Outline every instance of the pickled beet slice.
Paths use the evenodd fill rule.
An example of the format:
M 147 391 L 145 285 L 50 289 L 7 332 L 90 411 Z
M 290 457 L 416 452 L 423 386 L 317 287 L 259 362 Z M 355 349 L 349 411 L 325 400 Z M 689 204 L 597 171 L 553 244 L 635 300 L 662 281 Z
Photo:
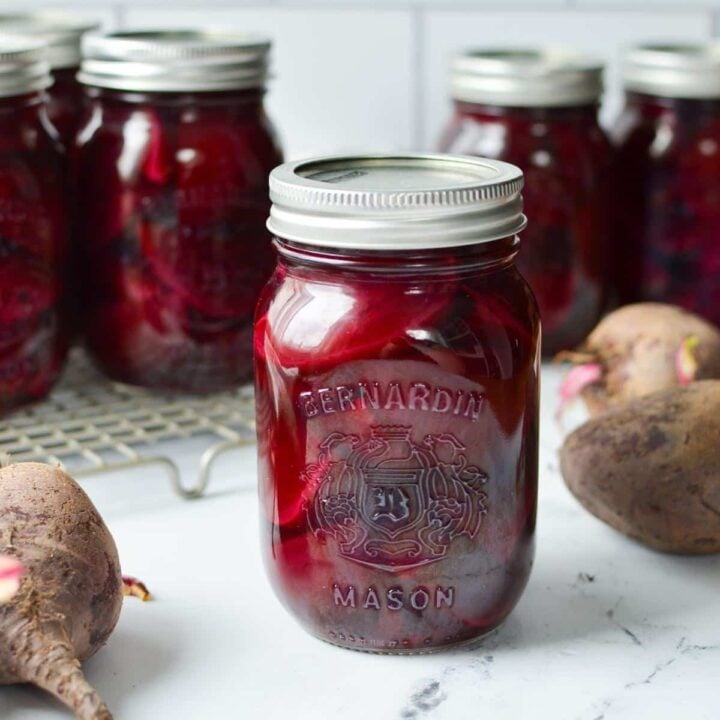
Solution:
M 609 203 L 610 143 L 597 123 L 597 111 L 592 105 L 563 108 L 517 108 L 458 103 L 457 112 L 440 145 L 440 150 L 490 156 L 518 165 L 525 173 L 523 196 L 529 223 L 523 235 L 516 265 L 535 292 L 543 320 L 543 352 L 548 356 L 579 344 L 592 328 L 605 308 L 610 281 L 607 260 L 612 237 L 608 227 Z
M 3 98 L 0 116 L 0 412 L 38 398 L 47 392 L 58 374 L 64 360 L 67 345 L 69 300 L 67 296 L 68 272 L 67 202 L 68 174 L 54 133 L 49 134 L 40 97 L 26 95 L 18 98 Z
M 180 298 L 148 269 L 140 266 L 126 269 L 122 276 L 122 297 L 116 301 L 119 305 L 126 304 L 135 307 L 137 311 L 146 322 L 159 333 L 165 333 L 179 328 L 179 318 L 183 311 L 183 305 Z
M 51 274 L 31 262 L 5 257 L 0 264 L 0 325 L 7 326 L 26 320 L 52 307 L 57 299 L 56 280 Z
M 535 476 L 532 445 L 537 334 L 536 308 L 531 294 L 514 270 L 489 272 L 481 278 L 459 273 L 432 287 L 388 275 L 388 282 L 360 282 L 349 276 L 329 278 L 309 267 L 281 266 L 261 299 L 256 327 L 258 424 L 265 427 L 260 446 L 262 524 L 270 573 L 283 601 L 316 634 L 338 644 L 369 649 L 420 649 L 468 639 L 500 622 L 514 604 L 526 580 L 532 552 Z M 487 510 L 472 551 L 466 536 L 454 538 L 446 556 L 436 563 L 412 565 L 391 571 L 347 558 L 333 533 L 358 506 L 335 492 L 346 477 L 341 461 L 358 446 L 347 437 L 355 433 L 363 444 L 375 426 L 412 426 L 411 439 L 423 467 L 427 466 L 428 450 L 423 454 L 425 436 L 436 435 L 430 446 L 438 463 L 453 463 L 457 447 L 440 435 L 446 433 L 467 446 L 467 470 L 487 472 Z M 435 388 L 453 387 L 453 376 L 479 384 L 490 407 L 487 418 L 499 426 L 486 437 L 489 425 L 430 411 L 385 406 L 390 382 L 422 381 Z M 321 451 L 333 434 L 331 478 L 335 485 L 329 496 L 318 496 L 332 512 L 319 523 L 305 507 L 323 491 L 306 477 L 324 477 Z M 345 387 L 356 400 L 355 388 L 361 380 L 379 383 L 380 409 L 362 405 L 340 411 L 338 387 Z M 433 604 L 437 587 L 453 588 L 455 603 L 439 608 Z M 410 595 L 417 589 L 434 599 L 424 611 L 411 607 Z M 352 604 L 338 603 L 332 593 L 335 582 L 354 594 Z M 389 588 L 403 592 L 403 607 L 388 606 Z M 405 452 L 395 454 L 396 467 L 408 470 L 412 464 Z M 329 388 L 330 405 L 322 409 L 319 388 Z M 322 333 L 308 321 L 313 313 L 328 330 Z M 379 605 L 364 605 L 371 587 Z M 307 407 L 307 391 L 314 393 L 315 409 Z M 526 459 L 519 459 L 524 444 L 528 444 Z
M 154 306 L 154 300 L 143 293 L 143 296 L 133 296 L 134 303 L 126 299 L 116 302 L 105 303 L 99 312 L 92 313 L 87 317 L 86 334 L 88 339 L 96 348 L 96 356 L 105 370 L 110 372 L 113 377 L 128 382 L 135 382 L 138 375 L 146 379 L 149 384 L 157 384 L 170 373 L 169 359 L 177 360 L 177 348 L 183 348 L 186 342 L 183 336 L 173 324 L 174 320 L 171 314 L 164 314 Z M 116 339 L 111 348 L 102 342 L 109 332 Z
M 180 323 L 183 330 L 189 338 L 198 343 L 217 343 L 221 346 L 225 343 L 231 343 L 237 338 L 238 332 L 251 328 L 252 324 L 250 316 L 225 318 L 206 315 L 187 305 L 179 317 Z
M 87 264 L 96 275 L 89 295 L 88 344 L 107 373 L 126 382 L 195 390 L 227 387 L 246 380 L 249 374 L 251 324 L 257 297 L 272 270 L 274 258 L 265 224 L 268 211 L 267 174 L 280 160 L 262 109 L 262 93 L 225 93 L 169 94 L 126 97 L 109 91 L 93 101 L 93 112 L 102 115 L 102 125 L 83 141 L 79 153 L 81 195 L 88 197 L 80 219 Z M 109 176 L 109 188 L 95 178 Z
M 402 292 L 381 283 L 346 285 L 341 289 L 336 286 L 309 285 L 288 277 L 283 283 L 275 302 L 269 306 L 264 333 L 258 333 L 259 353 L 273 352 L 275 361 L 284 367 L 293 367 L 306 372 L 319 371 L 355 359 L 377 354 L 389 349 L 394 343 L 407 341 L 409 330 L 417 334 L 447 307 L 452 295 L 441 290 L 434 292 Z M 286 314 L 274 316 L 274 306 L 284 307 Z
M 497 361 L 505 355 L 502 351 L 508 350 L 514 355 L 525 356 L 532 351 L 533 333 L 538 328 L 534 326 L 529 327 L 522 321 L 534 314 L 534 300 L 529 291 L 512 298 L 512 303 L 500 299 L 495 288 L 478 289 L 467 285 L 463 288 L 472 305 L 470 314 L 472 326 L 482 328 L 481 343 L 487 348 L 493 348 Z M 503 368 L 497 367 L 488 367 L 489 374 L 512 372 L 512 367 Z M 524 312 L 521 316 L 517 309 L 522 307 Z
M 58 330 L 50 312 L 24 324 L 23 337 L 10 346 L 0 346 L 0 412 L 9 403 L 11 407 L 21 402 L 38 399 L 47 394 L 58 375 L 64 361 L 65 353 L 65 342 L 57 338 Z
M 40 181 L 27 156 L 18 154 L 0 155 L 0 207 L 4 208 L 0 216 L 0 259 L 9 252 L 23 252 L 36 259 L 54 264 L 63 259 L 67 251 L 66 224 L 66 195 L 58 190 L 53 196 L 42 194 L 46 192 L 45 183 L 60 182 L 60 172 Z
M 112 132 L 112 124 L 97 129 L 91 137 L 80 146 L 76 153 L 74 164 L 77 175 L 77 183 L 78 191 L 83 200 L 78 219 L 78 226 L 82 233 L 86 252 L 94 253 L 96 249 L 112 243 L 128 232 L 139 199 L 132 190 L 125 185 L 116 161 L 123 152 L 123 140 Z M 101 174 L 102 182 L 97 179 Z
M 218 119 L 206 119 L 202 124 L 194 123 L 181 124 L 178 132 L 179 148 L 193 148 L 186 162 L 177 162 L 178 209 L 180 220 L 191 225 L 208 223 L 224 218 L 230 209 L 240 206 L 252 209 L 254 192 L 267 207 L 267 178 L 264 172 L 264 163 L 257 149 L 246 135 L 248 129 L 241 124 L 233 125 Z
M 142 173 L 150 182 L 162 185 L 167 184 L 174 169 L 173 149 L 171 146 L 170 139 L 167 135 L 169 126 L 164 126 L 163 122 L 158 113 L 147 108 L 143 114 L 143 119 L 147 124 L 147 140 L 146 151 L 142 167 Z
M 22 320 L 7 324 L 0 324 L 0 354 L 4 354 L 17 353 L 21 351 L 21 345 L 31 338 L 36 329 L 38 321 L 38 316 L 32 316 Z
M 720 323 L 720 306 L 717 301 L 720 260 L 717 237 L 720 220 L 717 197 L 720 166 L 715 148 L 720 140 L 720 103 L 716 100 L 660 98 L 632 93 L 628 95 L 627 105 L 619 123 L 617 163 L 618 195 L 622 206 L 619 214 L 618 251 L 622 260 L 618 282 L 621 298 L 625 303 L 641 299 L 673 303 L 695 312 L 716 323 Z M 657 140 L 672 128 L 672 141 L 657 149 Z
M 184 303 L 209 316 L 224 318 L 234 318 L 252 313 L 259 290 L 266 276 L 258 272 L 247 244 L 246 229 L 239 225 L 223 224 L 190 228 L 177 227 L 173 224 L 141 222 L 139 229 L 142 253 L 152 272 Z

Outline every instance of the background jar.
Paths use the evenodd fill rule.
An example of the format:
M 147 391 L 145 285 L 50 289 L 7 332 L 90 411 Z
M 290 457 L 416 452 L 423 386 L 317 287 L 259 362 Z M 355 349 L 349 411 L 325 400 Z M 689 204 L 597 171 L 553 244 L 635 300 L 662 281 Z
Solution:
M 24 403 L 42 398 L 50 390 L 63 365 L 68 343 L 68 241 L 66 183 L 66 169 L 62 151 L 47 118 L 44 90 L 52 83 L 42 44 L 15 36 L 0 36 L 0 413 Z
M 85 327 L 86 343 L 101 369 L 114 379 L 146 386 L 202 391 L 231 387 L 248 380 L 252 373 L 252 318 L 258 293 L 273 270 L 273 252 L 264 224 L 269 206 L 266 176 L 282 159 L 263 106 L 269 42 L 246 37 L 185 32 L 156 32 L 86 36 L 80 81 L 88 86 L 92 113 L 78 137 L 78 225 L 87 289 Z
M 496 158 L 521 166 L 525 175 L 524 201 L 531 223 L 524 236 L 517 262 L 537 298 L 543 320 L 543 351 L 546 356 L 578 345 L 595 325 L 607 305 L 611 245 L 609 227 L 611 147 L 597 120 L 599 98 L 602 91 L 602 65 L 568 53 L 530 50 L 467 51 L 453 61 L 450 90 L 456 110 L 440 142 L 441 151 Z
M 86 107 L 84 92 L 76 77 L 80 65 L 81 55 L 81 39 L 84 34 L 100 27 L 97 22 L 60 13 L 41 12 L 22 14 L 0 14 L 0 33 L 24 34 L 42 41 L 46 46 L 46 59 L 50 65 L 53 83 L 47 90 L 47 111 L 51 121 L 58 131 L 65 146 L 69 148 L 73 142 Z
M 615 139 L 618 145 L 617 172 L 619 195 L 622 203 L 618 239 L 623 251 L 624 262 L 618 269 L 621 298 L 627 302 L 641 299 L 667 302 L 680 305 L 720 324 L 720 140 L 720 46 L 647 46 L 628 51 L 624 65 L 625 107 L 615 127 Z
M 270 177 L 272 208 L 269 226 L 276 237 L 279 264 L 259 303 L 255 335 L 262 546 L 269 575 L 282 602 L 315 636 L 349 648 L 387 652 L 419 652 L 472 640 L 495 628 L 513 608 L 527 582 L 533 555 L 537 485 L 539 319 L 534 297 L 513 263 L 522 227 L 521 171 L 504 163 L 466 158 L 412 156 L 335 158 L 280 166 Z

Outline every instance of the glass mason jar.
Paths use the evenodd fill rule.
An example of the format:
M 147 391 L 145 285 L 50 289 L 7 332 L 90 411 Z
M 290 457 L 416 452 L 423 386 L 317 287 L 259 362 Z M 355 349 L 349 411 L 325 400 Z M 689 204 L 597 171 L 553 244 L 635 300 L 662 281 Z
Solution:
M 278 266 L 258 305 L 255 335 L 256 387 L 262 546 L 269 575 L 281 601 L 312 634 L 343 647 L 380 652 L 420 652 L 469 641 L 490 632 L 511 612 L 527 581 L 533 557 L 537 489 L 539 319 L 533 295 L 513 263 L 524 222 L 521 197 L 522 172 L 506 163 L 461 157 L 410 155 L 335 158 L 282 165 L 270 175 L 272 206 L 269 226 L 276 238 Z
M 618 238 L 625 260 L 619 268 L 620 298 L 626 302 L 642 299 L 678 304 L 720 325 L 720 46 L 649 46 L 631 50 L 625 58 L 624 73 L 626 104 L 614 130 L 617 147 L 617 184 L 622 203 Z
M 0 14 L 0 33 L 24 34 L 42 40 L 46 45 L 46 58 L 50 65 L 53 82 L 47 91 L 47 112 L 52 123 L 58 131 L 65 146 L 69 148 L 73 142 L 86 108 L 85 97 L 82 87 L 76 78 L 81 58 L 80 40 L 84 34 L 99 27 L 99 23 L 63 13 L 40 12 L 23 14 Z
M 65 162 L 61 148 L 47 118 L 44 90 L 52 83 L 42 44 L 15 36 L 0 36 L 0 413 L 45 396 L 59 375 L 66 355 L 68 340 L 67 284 L 68 240 Z
M 458 56 L 453 64 L 450 88 L 456 110 L 439 144 L 442 151 L 500 159 L 521 166 L 525 175 L 524 201 L 531 223 L 525 234 L 517 262 L 537 298 L 543 323 L 543 353 L 550 356 L 561 350 L 577 346 L 594 327 L 607 305 L 610 266 L 609 197 L 611 158 L 611 145 L 598 123 L 598 104 L 602 89 L 602 65 L 574 55 L 533 50 L 527 51 L 471 51 Z
M 232 387 L 252 377 L 252 320 L 257 297 L 275 265 L 270 237 L 264 225 L 269 207 L 267 177 L 282 158 L 262 104 L 270 43 L 241 36 L 210 35 L 193 32 L 87 35 L 80 80 L 88 86 L 92 112 L 76 143 L 79 205 L 77 222 L 86 273 L 85 334 L 88 347 L 100 368 L 112 378 L 137 385 L 193 391 L 209 391 Z

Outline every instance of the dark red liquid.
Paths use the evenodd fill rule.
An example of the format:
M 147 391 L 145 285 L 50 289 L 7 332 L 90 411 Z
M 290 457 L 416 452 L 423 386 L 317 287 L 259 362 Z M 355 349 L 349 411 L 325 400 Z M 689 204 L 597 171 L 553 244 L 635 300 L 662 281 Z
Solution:
M 252 318 L 258 294 L 273 270 L 274 257 L 265 224 L 269 209 L 267 175 L 282 159 L 264 111 L 261 92 L 145 95 L 93 91 L 90 118 L 81 133 L 78 154 L 78 226 L 87 280 L 85 331 L 87 343 L 99 366 L 112 378 L 140 385 L 196 391 L 208 391 L 232 386 L 250 379 L 252 372 Z
M 84 117 L 87 104 L 87 98 L 83 87 L 76 79 L 78 67 L 71 68 L 57 68 L 52 71 L 53 85 L 47 90 L 48 98 L 48 104 L 47 109 L 49 118 L 57 130 L 66 148 L 70 149 L 74 143 L 77 132 Z
M 618 240 L 622 249 L 622 272 L 619 276 L 621 298 L 627 302 L 642 299 L 677 304 L 720 324 L 720 100 L 679 100 L 628 94 L 626 107 L 617 125 L 618 154 L 616 175 L 622 207 Z
M 318 255 L 281 243 L 279 264 L 259 303 L 255 336 L 262 544 L 269 573 L 279 598 L 313 635 L 347 647 L 378 651 L 420 651 L 471 640 L 496 627 L 515 605 L 527 581 L 533 557 L 537 486 L 538 378 L 539 321 L 533 295 L 511 262 L 515 242 L 507 240 L 467 249 L 369 257 Z
M 529 223 L 517 261 L 518 267 L 529 283 L 538 301 L 543 322 L 543 354 L 550 356 L 561 350 L 577 346 L 594 327 L 607 305 L 611 241 L 609 229 L 611 146 L 598 124 L 596 106 L 565 108 L 501 108 L 457 102 L 455 115 L 440 144 L 441 151 L 495 158 L 518 165 L 525 173 L 524 200 Z
M 28 96 L 0 99 L 0 412 L 43 397 L 50 390 L 62 367 L 67 349 L 68 234 L 66 208 L 66 183 L 65 160 L 50 128 L 41 98 L 37 93 Z

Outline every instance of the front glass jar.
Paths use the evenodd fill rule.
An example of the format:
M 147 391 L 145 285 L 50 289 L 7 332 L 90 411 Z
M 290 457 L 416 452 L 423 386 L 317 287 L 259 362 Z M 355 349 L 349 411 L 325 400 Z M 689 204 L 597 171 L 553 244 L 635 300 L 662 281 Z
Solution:
M 68 235 L 65 186 L 66 180 L 64 156 L 48 121 L 43 91 L 51 81 L 42 46 L 29 40 L 3 35 L 0 39 L 0 413 L 42 397 L 49 391 L 60 372 L 65 358 L 68 341 L 67 275 L 68 263 Z
M 46 47 L 46 58 L 50 65 L 53 83 L 47 90 L 47 113 L 53 125 L 57 130 L 66 148 L 70 148 L 73 142 L 86 108 L 84 92 L 76 77 L 79 68 L 81 56 L 81 39 L 84 34 L 98 28 L 99 23 L 63 13 L 40 12 L 23 14 L 0 14 L 0 33 L 15 33 L 28 35 L 43 41 Z
M 720 47 L 663 47 L 640 47 L 627 54 L 624 70 L 626 105 L 616 125 L 618 190 L 621 202 L 619 242 L 625 256 L 618 275 L 621 298 L 627 302 L 642 299 L 677 304 L 720 325 Z
M 180 32 L 88 36 L 81 80 L 88 85 L 92 113 L 78 137 L 77 169 L 79 202 L 77 223 L 86 276 L 85 331 L 87 346 L 101 369 L 113 379 L 145 386 L 207 392 L 234 386 L 250 379 L 252 372 L 252 320 L 257 297 L 275 265 L 265 221 L 269 207 L 267 175 L 282 159 L 262 104 L 269 43 L 239 37 Z
M 535 51 L 472 51 L 457 57 L 453 65 L 451 90 L 456 111 L 440 142 L 441 151 L 496 158 L 521 166 L 525 175 L 524 201 L 532 223 L 524 234 L 517 265 L 536 295 L 543 321 L 543 351 L 546 356 L 578 345 L 598 321 L 608 302 L 608 277 L 610 265 L 609 202 L 610 144 L 599 125 L 597 111 L 601 89 L 601 65 L 572 55 Z
M 344 647 L 375 652 L 422 652 L 479 638 L 496 627 L 514 607 L 526 583 L 533 558 L 537 486 L 539 319 L 533 295 L 513 263 L 524 221 L 520 196 L 522 173 L 506 163 L 447 156 L 341 157 L 282 166 L 271 174 L 272 211 L 269 226 L 276 237 L 278 265 L 259 302 L 255 335 L 256 387 L 262 546 L 269 575 L 283 604 L 313 635 Z

